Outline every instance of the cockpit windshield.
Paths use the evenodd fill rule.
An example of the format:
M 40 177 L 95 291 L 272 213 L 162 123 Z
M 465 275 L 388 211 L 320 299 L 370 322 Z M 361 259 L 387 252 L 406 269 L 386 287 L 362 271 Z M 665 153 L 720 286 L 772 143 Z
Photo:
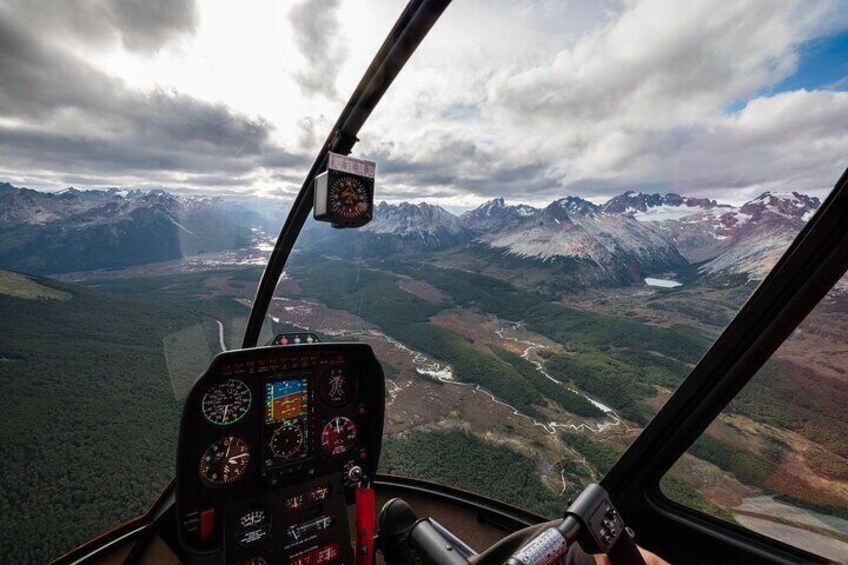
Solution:
M 421 479 L 493 498 L 545 517 L 558 516 L 584 484 L 599 481 L 672 395 L 821 206 L 848 156 L 845 4 L 728 2 L 494 2 L 478 0 L 452 4 L 361 130 L 352 156 L 376 162 L 374 219 L 362 228 L 338 230 L 310 218 L 295 245 L 266 315 L 258 345 L 356 340 L 371 345 L 386 375 L 386 409 L 380 473 Z M 176 2 L 155 11 L 102 0 L 82 8 L 12 0 L 0 6 L 0 396 L 7 402 L 0 434 L 0 563 L 42 563 L 144 510 L 173 476 L 181 405 L 196 378 L 217 353 L 240 348 L 259 279 L 308 168 L 401 7 L 388 1 Z M 750 441 L 718 436 L 672 480 L 673 499 L 782 540 L 771 521 L 745 519 L 747 503 L 766 492 L 803 509 L 829 498 L 828 516 L 847 512 L 845 445 L 818 441 L 816 422 L 788 421 L 761 407 L 791 403 L 784 388 L 760 387 L 756 401 L 739 402 L 732 418 Z M 714 459 L 751 444 L 768 445 L 772 472 L 729 471 Z M 846 351 L 827 348 L 833 363 L 808 367 L 823 379 L 843 379 Z M 826 406 L 827 418 L 848 426 L 846 406 Z M 792 350 L 796 364 L 822 353 L 813 347 Z M 846 539 L 843 519 L 818 532 Z M 270 394 L 285 395 L 293 380 L 271 385 Z M 848 326 L 838 321 L 832 335 L 845 342 Z M 734 497 L 719 485 L 732 474 Z

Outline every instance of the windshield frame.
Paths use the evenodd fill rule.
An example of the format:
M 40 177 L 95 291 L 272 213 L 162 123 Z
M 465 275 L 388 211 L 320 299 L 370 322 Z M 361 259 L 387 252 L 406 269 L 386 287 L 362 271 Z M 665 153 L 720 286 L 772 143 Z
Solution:
M 391 30 L 366 71 L 321 148 L 292 205 L 258 285 L 242 344 L 243 348 L 255 347 L 257 343 L 274 292 L 296 241 L 313 206 L 314 191 L 313 182 L 315 177 L 326 169 L 330 152 L 348 155 L 358 140 L 357 135 L 389 87 L 448 6 L 452 0 L 411 0 Z

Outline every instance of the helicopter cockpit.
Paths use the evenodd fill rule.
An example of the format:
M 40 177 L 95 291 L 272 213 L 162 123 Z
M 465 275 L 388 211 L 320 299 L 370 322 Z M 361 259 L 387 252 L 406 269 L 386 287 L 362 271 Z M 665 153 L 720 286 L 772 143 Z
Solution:
M 382 433 L 384 394 L 383 373 L 369 348 L 360 344 L 312 344 L 244 350 L 221 354 L 197 383 L 188 398 L 182 422 L 176 488 L 177 516 L 182 544 L 199 554 L 223 552 L 226 563 L 257 562 L 252 553 L 269 556 L 291 555 L 290 563 L 326 563 L 351 561 L 346 503 L 354 503 L 354 487 L 366 477 L 375 477 Z
M 246 197 L 235 188 L 223 199 L 122 190 L 39 192 L 0 182 L 0 282 L 1 329 L 10 344 L 0 346 L 0 385 L 9 384 L 8 479 L 0 507 L 0 561 L 41 562 L 143 509 L 138 503 L 163 490 L 141 514 L 55 558 L 54 564 L 323 565 L 657 565 L 673 563 L 848 563 L 848 403 L 845 337 L 848 329 L 848 169 L 831 191 L 785 146 L 747 153 L 750 139 L 788 137 L 798 97 L 848 109 L 844 80 L 764 97 L 796 62 L 800 42 L 756 53 L 757 65 L 741 68 L 735 49 L 714 49 L 710 38 L 732 35 L 738 21 L 746 39 L 782 35 L 755 23 L 775 7 L 758 5 L 725 14 L 689 58 L 731 60 L 717 79 L 704 68 L 685 69 L 668 53 L 699 40 L 687 8 L 628 1 L 616 8 L 624 32 L 597 3 L 588 2 L 594 31 L 569 37 L 571 50 L 517 52 L 512 63 L 540 63 L 527 72 L 488 66 L 473 83 L 488 104 L 469 103 L 463 91 L 438 108 L 426 106 L 432 93 L 452 80 L 445 48 L 400 99 L 403 135 L 385 140 L 364 125 L 451 4 L 450 0 L 409 0 L 323 141 L 312 134 L 324 119 L 290 116 L 304 145 L 284 156 L 264 118 L 241 123 L 221 104 L 210 102 L 197 115 L 215 122 L 197 151 L 225 147 L 233 171 L 252 162 L 263 176 L 287 183 L 272 199 L 233 211 Z M 652 179 L 685 179 L 697 167 L 710 170 L 710 189 L 735 199 L 635 193 L 623 168 L 660 170 Z M 775 154 L 798 166 L 809 194 L 757 192 L 774 177 L 722 169 L 731 151 L 758 163 Z M 305 62 L 324 73 L 333 53 L 315 54 L 325 5 L 309 0 L 291 8 Z M 488 1 L 461 15 L 491 32 L 492 52 L 462 46 L 466 71 L 516 47 L 511 27 L 485 18 Z M 652 45 L 665 71 L 644 80 L 628 52 L 676 8 L 683 23 Z M 667 110 L 680 115 L 657 142 L 664 150 L 685 138 L 691 152 L 668 164 L 635 148 Z M 584 55 L 603 48 L 632 76 L 612 103 L 601 95 L 612 72 Z M 561 9 L 533 2 L 516 4 L 502 20 L 525 17 L 529 29 L 560 33 L 544 16 Z M 141 117 L 140 139 L 154 120 L 171 139 L 187 102 Z M 823 36 L 844 51 L 845 37 L 792 11 L 814 52 Z M 202 169 L 218 158 L 210 152 L 193 172 L 171 171 L 174 186 L 226 182 Z M 460 175 L 442 175 L 431 155 L 413 155 L 432 136 L 441 160 L 470 162 Z M 847 141 L 841 129 L 819 145 L 829 175 Z M 509 129 L 518 143 L 501 171 L 485 171 L 492 155 L 506 153 L 497 136 Z M 627 108 L 645 96 L 650 115 L 631 138 L 620 134 L 634 125 Z M 55 111 L 64 124 L 79 125 L 84 91 Z M 732 70 L 746 80 L 714 99 L 703 94 Z M 580 152 L 582 162 L 545 162 L 549 144 Z M 229 38 L 228 12 L 216 3 L 207 24 Z M 25 120 L 0 106 L 0 129 L 24 129 Z M 468 146 L 456 133 L 477 119 L 482 142 Z M 699 90 L 681 102 L 661 93 L 681 83 Z M 122 60 L 92 55 L 86 78 Z M 365 48 L 370 23 L 345 5 Z M 168 91 L 124 100 L 167 107 Z M 426 109 L 450 124 L 407 136 L 428 119 Z M 190 62 L 209 61 L 209 37 L 203 35 Z M 821 113 L 803 124 L 817 137 L 829 120 Z M 521 203 L 507 204 L 501 195 L 524 183 Z M 569 107 L 571 95 L 598 103 L 590 109 Z M 687 115 L 699 103 L 710 107 L 693 126 Z M 155 154 L 157 166 L 175 168 L 178 158 Z M 822 20 L 839 11 L 828 4 L 812 14 Z M 411 171 L 426 177 L 421 185 L 405 185 Z M 585 198 L 562 193 L 592 184 Z M 691 13 L 708 20 L 720 4 Z M 240 31 L 251 36 L 260 10 Z M 782 122 L 774 134 L 757 120 Z M 607 113 L 627 114 L 619 121 L 603 122 Z M 339 101 L 326 86 L 326 108 Z M 599 138 L 582 132 L 598 121 Z M 115 124 L 138 119 L 127 110 Z
M 379 539 L 385 563 L 399 565 L 420 559 L 432 564 L 505 563 L 512 565 L 554 564 L 580 538 L 587 552 L 608 554 L 614 565 L 643 564 L 643 560 L 621 518 L 603 488 L 592 484 L 573 502 L 564 519 L 545 528 L 531 527 L 521 535 L 503 541 L 481 555 L 437 522 L 419 518 L 401 498 L 390 499 L 381 510 L 376 538 L 373 490 L 369 486 L 377 471 L 382 433 L 385 392 L 383 372 L 370 347 L 363 344 L 337 343 L 294 344 L 239 350 L 220 354 L 196 383 L 187 398 L 181 424 L 175 492 L 177 535 L 192 560 L 250 565 L 321 565 L 374 562 L 374 541 Z M 355 529 L 349 522 L 348 507 L 356 504 Z M 289 341 L 280 335 L 273 342 Z

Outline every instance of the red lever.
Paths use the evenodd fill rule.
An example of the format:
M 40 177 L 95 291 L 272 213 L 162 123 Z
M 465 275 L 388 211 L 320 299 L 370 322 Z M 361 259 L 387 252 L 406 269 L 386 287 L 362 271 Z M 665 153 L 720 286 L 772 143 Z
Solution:
M 369 486 L 361 486 L 356 489 L 356 536 L 355 559 L 356 565 L 373 565 L 374 559 L 375 515 L 375 497 L 374 490 Z
M 211 537 L 214 531 L 215 513 L 214 507 L 200 512 L 199 534 L 201 540 L 205 540 Z

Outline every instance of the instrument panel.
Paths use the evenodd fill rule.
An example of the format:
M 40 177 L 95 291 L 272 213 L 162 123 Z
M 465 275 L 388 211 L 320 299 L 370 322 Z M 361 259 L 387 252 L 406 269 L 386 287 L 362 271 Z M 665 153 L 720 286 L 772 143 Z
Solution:
M 351 562 L 346 505 L 352 503 L 355 486 L 348 477 L 351 469 L 358 466 L 367 477 L 375 477 L 383 427 L 385 392 L 382 370 L 370 347 L 364 344 L 315 343 L 231 351 L 219 354 L 194 385 L 185 402 L 179 438 L 176 493 L 178 524 L 182 545 L 193 555 L 223 552 L 227 563 L 332 564 Z

